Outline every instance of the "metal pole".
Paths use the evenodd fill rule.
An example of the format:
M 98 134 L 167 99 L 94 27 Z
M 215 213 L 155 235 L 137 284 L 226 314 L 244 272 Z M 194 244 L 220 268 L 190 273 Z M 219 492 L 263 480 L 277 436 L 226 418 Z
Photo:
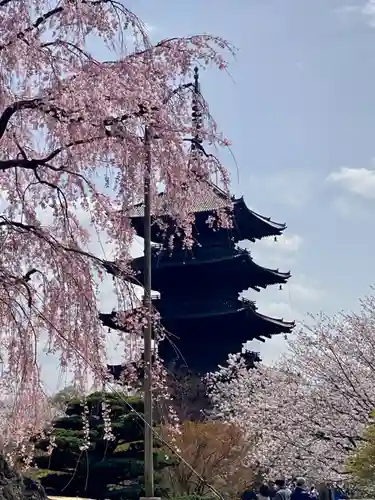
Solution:
M 144 330 L 144 362 L 145 366 L 144 377 L 144 417 L 145 421 L 144 440 L 144 466 L 145 488 L 145 497 L 154 497 L 154 475 L 153 452 L 153 414 L 152 379 L 152 320 L 151 275 L 151 184 L 150 175 L 151 177 L 151 142 L 150 129 L 146 126 L 144 138 L 146 155 L 146 166 L 144 180 L 144 298 L 143 296 L 146 316 L 146 326 Z

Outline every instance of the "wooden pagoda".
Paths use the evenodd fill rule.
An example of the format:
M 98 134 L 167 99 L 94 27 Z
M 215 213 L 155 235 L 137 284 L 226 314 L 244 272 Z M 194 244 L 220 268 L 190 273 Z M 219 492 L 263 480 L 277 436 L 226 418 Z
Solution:
M 253 301 L 238 297 L 241 293 L 249 289 L 257 291 L 268 286 L 285 284 L 290 277 L 290 273 L 260 266 L 253 259 L 249 251 L 238 247 L 238 242 L 245 240 L 255 241 L 268 236 L 280 236 L 286 227 L 254 212 L 248 208 L 242 198 L 229 200 L 226 194 L 216 186 L 208 182 L 206 195 L 198 200 L 194 209 L 195 221 L 193 236 L 196 243 L 191 250 L 184 249 L 179 245 L 171 252 L 165 244 L 166 236 L 158 226 L 157 214 L 152 227 L 152 239 L 157 245 L 152 252 L 152 288 L 161 295 L 152 302 L 160 314 L 162 323 L 167 332 L 171 333 L 171 339 L 160 342 L 159 355 L 167 362 L 184 360 L 191 369 L 200 373 L 211 371 L 226 361 L 228 354 L 241 351 L 243 344 L 254 339 L 263 341 L 277 334 L 289 334 L 295 324 L 261 314 Z M 207 224 L 207 220 L 225 206 L 233 213 L 233 227 L 229 229 L 214 229 Z M 131 217 L 132 223 L 138 235 L 142 237 L 143 221 L 143 205 L 137 205 Z M 134 272 L 133 282 L 143 284 L 144 256 L 133 260 L 131 264 Z M 116 329 L 116 312 L 100 316 L 106 326 Z M 164 228 L 167 218 L 162 216 Z
M 238 243 L 247 240 L 253 243 L 265 237 L 278 237 L 287 227 L 249 209 L 243 198 L 230 198 L 225 192 L 208 180 L 200 180 L 204 185 L 199 198 L 191 208 L 191 212 L 194 216 L 193 237 L 195 244 L 190 250 L 184 249 L 177 239 L 173 251 L 166 244 L 171 234 L 176 234 L 176 223 L 169 215 L 154 213 L 151 238 L 155 245 L 152 254 L 152 288 L 159 293 L 159 298 L 153 300 L 153 304 L 160 314 L 162 326 L 171 335 L 159 344 L 159 355 L 167 364 L 174 363 L 186 365 L 191 371 L 202 374 L 216 370 L 218 365 L 226 362 L 229 353 L 239 353 L 246 342 L 256 339 L 264 341 L 274 335 L 290 333 L 295 323 L 286 321 L 281 318 L 273 318 L 259 313 L 254 301 L 239 297 L 241 293 L 250 289 L 258 292 L 268 286 L 285 284 L 290 277 L 291 273 L 262 267 L 253 260 L 250 252 L 239 247 Z M 143 204 L 137 204 L 129 215 L 136 233 L 142 237 L 144 228 Z M 232 228 L 213 227 L 206 222 L 215 217 L 218 212 L 225 210 L 232 216 Z M 143 283 L 144 257 L 133 259 L 131 265 L 135 276 L 127 278 L 136 283 Z M 103 325 L 112 328 L 120 328 L 116 322 L 116 312 L 100 315 Z M 197 102 L 193 107 L 197 121 Z M 247 358 L 252 360 L 257 359 L 255 354 Z M 107 270 L 111 272 L 110 264 Z

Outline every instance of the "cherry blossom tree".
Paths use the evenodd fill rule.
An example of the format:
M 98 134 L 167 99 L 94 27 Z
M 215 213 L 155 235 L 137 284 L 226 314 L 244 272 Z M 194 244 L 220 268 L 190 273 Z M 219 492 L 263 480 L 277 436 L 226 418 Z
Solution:
M 227 173 L 217 160 L 198 143 L 194 144 L 202 153 L 192 169 L 190 151 L 193 140 L 191 117 L 192 72 L 195 65 L 225 68 L 225 54 L 233 50 L 224 40 L 207 35 L 168 39 L 152 45 L 141 20 L 118 0 L 0 0 L 1 33 L 0 38 L 0 244 L 0 352 L 4 381 L 10 400 L 14 426 L 9 428 L 18 430 L 16 439 L 21 440 L 26 429 L 35 431 L 41 417 L 36 402 L 41 400 L 39 353 L 43 342 L 46 353 L 59 354 L 61 369 L 73 369 L 75 380 L 83 380 L 89 368 L 100 379 L 99 364 L 105 357 L 105 332 L 98 318 L 98 295 L 107 264 L 104 254 L 95 254 L 89 242 L 94 228 L 110 246 L 117 271 L 113 284 L 120 311 L 129 306 L 129 290 L 121 277 L 126 272 L 133 236 L 128 217 L 130 207 L 142 199 L 144 175 L 149 175 L 155 211 L 172 213 L 184 231 L 188 245 L 191 222 L 189 204 L 205 185 L 199 180 L 215 171 L 227 185 Z M 200 95 L 202 111 L 205 117 L 200 133 L 212 147 L 226 144 Z M 144 137 L 146 127 L 151 135 L 150 151 L 146 151 Z M 161 184 L 164 188 L 163 205 L 155 195 Z M 148 152 L 152 155 L 151 172 L 144 169 Z M 112 60 L 105 60 L 97 54 L 109 54 Z
M 375 298 L 370 296 L 362 300 L 359 313 L 342 313 L 331 317 L 321 314 L 290 339 L 284 359 L 273 366 L 259 365 L 255 370 L 246 370 L 238 356 L 232 356 L 227 365 L 210 377 L 210 393 L 219 415 L 240 426 L 257 444 L 248 458 L 251 463 L 256 463 L 265 473 L 273 476 L 281 474 L 291 475 L 304 474 L 314 479 L 340 480 L 347 478 L 347 456 L 364 440 L 363 431 L 375 406 L 375 355 L 373 347 L 375 340 Z M 237 377 L 227 382 L 226 373 L 233 373 L 233 366 L 237 367 Z

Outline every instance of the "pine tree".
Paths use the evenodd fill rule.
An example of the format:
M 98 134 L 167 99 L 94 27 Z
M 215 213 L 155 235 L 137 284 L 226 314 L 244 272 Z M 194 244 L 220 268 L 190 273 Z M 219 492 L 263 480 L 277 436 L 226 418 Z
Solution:
M 97 392 L 89 395 L 84 402 L 77 399 L 71 400 L 67 406 L 64 416 L 58 418 L 53 422 L 52 431 L 54 446 L 50 456 L 45 453 L 51 443 L 50 439 L 37 439 L 35 445 L 36 450 L 35 463 L 38 468 L 37 476 L 49 495 L 77 496 L 98 499 L 137 499 L 143 494 L 144 452 L 144 427 L 142 419 L 139 415 L 143 415 L 143 401 L 138 398 L 124 398 L 118 394 Z M 173 459 L 160 449 L 156 443 L 154 455 L 155 477 L 155 494 L 162 497 L 165 493 L 161 483 L 161 470 L 165 467 L 173 464 Z M 108 430 L 103 402 L 109 410 L 111 424 Z M 89 425 L 89 430 L 85 430 L 85 419 Z

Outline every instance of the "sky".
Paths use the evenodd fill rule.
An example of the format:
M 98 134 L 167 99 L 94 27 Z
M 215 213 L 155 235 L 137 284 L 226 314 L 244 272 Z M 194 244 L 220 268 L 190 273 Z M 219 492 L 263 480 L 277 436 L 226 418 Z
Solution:
M 260 312 L 302 323 L 307 313 L 316 313 L 322 310 L 330 314 L 342 310 L 358 309 L 358 299 L 371 291 L 370 286 L 374 285 L 372 251 L 375 241 L 372 230 L 375 213 L 375 0 L 233 0 L 229 3 L 221 0 L 178 2 L 170 0 L 129 0 L 125 4 L 147 23 L 152 40 L 203 33 L 215 34 L 228 40 L 239 49 L 236 59 L 231 60 L 228 73 L 209 70 L 201 75 L 201 90 L 225 136 L 231 140 L 236 164 L 229 158 L 227 165 L 232 175 L 232 189 L 235 194 L 244 196 L 248 206 L 258 212 L 288 225 L 285 235 L 277 241 L 263 240 L 249 246 L 257 263 L 262 265 L 292 271 L 292 278 L 282 291 L 272 289 L 246 294 L 257 302 Z M 264 344 L 254 342 L 250 345 L 259 352 L 266 363 L 274 362 L 286 349 L 283 337 L 276 337 Z
M 152 1 L 128 1 L 129 6 L 146 21 L 153 40 L 205 32 L 223 37 L 238 47 L 237 59 L 230 62 L 229 75 L 212 70 L 200 75 L 202 91 L 224 133 L 231 140 L 237 166 L 229 160 L 228 166 L 232 174 L 232 187 L 235 194 L 244 196 L 249 207 L 288 226 L 285 236 L 276 243 L 271 239 L 253 244 L 250 248 L 257 262 L 263 265 L 292 271 L 292 280 L 282 291 L 271 289 L 247 295 L 257 301 L 260 311 L 302 323 L 306 314 L 324 311 L 330 314 L 342 310 L 358 309 L 358 299 L 371 291 L 370 286 L 374 285 L 372 251 L 374 245 L 373 220 L 375 213 L 375 91 L 375 1 L 357 0 L 233 0 L 229 3 L 221 0 L 178 2 L 167 0 Z M 285 347 L 281 336 L 263 344 L 251 343 L 261 351 L 264 362 L 273 362 Z

